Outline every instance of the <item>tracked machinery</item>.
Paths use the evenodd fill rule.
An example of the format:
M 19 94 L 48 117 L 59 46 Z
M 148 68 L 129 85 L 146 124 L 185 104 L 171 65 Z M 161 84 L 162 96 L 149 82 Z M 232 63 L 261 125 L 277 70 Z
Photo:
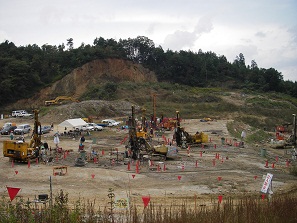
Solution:
M 150 159 L 166 160 L 168 153 L 169 150 L 173 149 L 163 143 L 158 145 L 153 145 L 153 141 L 149 138 L 145 138 L 146 134 L 144 134 L 140 132 L 141 128 L 137 128 L 137 126 L 135 118 L 135 109 L 133 105 L 132 107 L 132 116 L 129 117 L 128 125 L 129 127 L 129 137 L 128 144 L 126 147 L 131 153 L 132 158 L 135 159 L 141 159 L 145 157 L 146 156 Z M 143 122 L 142 124 L 144 124 L 144 119 Z
M 176 125 L 176 129 L 175 127 L 173 138 L 175 139 L 176 143 L 177 146 L 183 149 L 189 148 L 187 147 L 190 146 L 208 142 L 208 135 L 202 132 L 197 132 L 193 135 L 192 135 L 185 131 L 185 128 L 181 127 L 180 124 L 180 120 L 179 111 L 176 111 L 176 116 L 177 114 L 176 121 L 177 119 Z
M 37 129 L 41 129 L 41 125 L 38 119 L 38 110 L 34 110 L 34 127 L 30 142 L 25 142 L 23 139 L 19 140 L 5 140 L 3 143 L 3 153 L 4 157 L 8 157 L 12 160 L 27 162 L 31 159 L 38 157 L 39 151 L 42 144 L 41 139 L 41 133 Z
M 45 101 L 45 105 L 47 106 L 54 105 L 58 105 L 62 103 L 62 101 L 66 101 L 79 102 L 78 100 L 72 97 L 68 96 L 57 96 L 59 97 L 54 98 L 56 99 L 50 100 Z

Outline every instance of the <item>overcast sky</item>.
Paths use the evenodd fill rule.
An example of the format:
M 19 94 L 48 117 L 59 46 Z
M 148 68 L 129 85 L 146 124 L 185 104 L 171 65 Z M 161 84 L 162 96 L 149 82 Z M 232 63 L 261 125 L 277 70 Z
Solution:
M 285 80 L 297 81 L 297 0 L 291 0 L 168 0 L 137 0 L 30 0 L 0 0 L 0 42 L 8 40 L 18 46 L 22 45 L 35 44 L 40 46 L 44 44 L 57 45 L 67 43 L 66 39 L 73 38 L 74 47 L 78 47 L 83 43 L 92 45 L 95 38 L 100 37 L 107 39 L 112 38 L 116 40 L 132 38 L 139 36 L 145 36 L 154 41 L 156 46 L 161 45 L 164 50 L 190 50 L 197 53 L 200 48 L 203 52 L 211 51 L 219 55 L 225 55 L 230 63 L 242 52 L 248 65 L 252 64 L 250 60 L 255 60 L 259 67 L 268 69 L 272 67 L 281 72 Z

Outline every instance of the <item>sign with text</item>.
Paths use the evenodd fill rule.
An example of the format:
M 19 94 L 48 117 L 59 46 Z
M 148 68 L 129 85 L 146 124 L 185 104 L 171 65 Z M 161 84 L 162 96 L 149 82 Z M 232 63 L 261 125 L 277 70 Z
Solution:
M 267 193 L 267 191 L 271 184 L 272 180 L 273 174 L 267 173 L 267 174 L 262 187 L 261 190 L 262 193 Z
M 129 207 L 129 199 L 124 197 L 120 197 L 115 199 L 114 207 L 117 209 L 128 209 Z

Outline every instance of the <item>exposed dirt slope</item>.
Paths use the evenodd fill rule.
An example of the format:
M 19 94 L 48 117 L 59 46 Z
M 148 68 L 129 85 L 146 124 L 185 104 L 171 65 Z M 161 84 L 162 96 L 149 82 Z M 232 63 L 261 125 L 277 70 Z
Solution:
M 19 107 L 28 107 L 29 104 L 32 107 L 38 107 L 44 104 L 44 101 L 53 99 L 61 95 L 71 96 L 72 97 L 77 98 L 84 94 L 88 88 L 99 85 L 107 81 L 112 82 L 130 81 L 133 82 L 157 82 L 156 75 L 151 71 L 138 64 L 135 64 L 130 61 L 128 61 L 117 59 L 105 59 L 101 60 L 95 60 L 84 65 L 83 66 L 73 70 L 73 71 L 60 80 L 56 82 L 51 86 L 43 89 L 40 92 L 36 93 L 34 97 L 29 99 L 21 100 L 14 104 L 10 106 L 11 109 Z

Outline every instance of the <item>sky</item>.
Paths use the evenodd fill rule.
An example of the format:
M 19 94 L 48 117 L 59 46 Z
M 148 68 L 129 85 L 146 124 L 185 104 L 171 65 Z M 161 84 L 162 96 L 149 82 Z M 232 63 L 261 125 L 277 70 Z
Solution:
M 219 56 L 224 55 L 231 64 L 241 52 L 244 56 L 246 65 L 250 65 L 252 60 L 256 62 L 259 68 L 273 68 L 282 74 L 284 80 L 297 81 L 297 0 L 291 0 L 167 0 L 104 0 L 0 0 L 0 43 L 8 40 L 18 46 L 25 46 L 33 43 L 41 46 L 45 44 L 54 45 L 66 44 L 68 38 L 73 38 L 74 48 L 79 47 L 82 43 L 93 45 L 94 38 L 114 39 L 118 41 L 122 39 L 135 38 L 139 36 L 145 36 L 154 42 L 156 47 L 161 46 L 165 51 L 169 49 L 175 51 L 183 50 L 197 52 L 201 49 L 204 53 L 210 51 L 215 53 Z

